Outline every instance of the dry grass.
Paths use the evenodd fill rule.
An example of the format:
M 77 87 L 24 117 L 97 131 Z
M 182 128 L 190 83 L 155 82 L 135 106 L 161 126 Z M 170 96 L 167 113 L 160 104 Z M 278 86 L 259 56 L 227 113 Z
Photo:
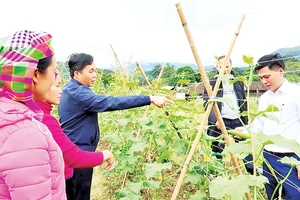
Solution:
M 103 177 L 102 173 L 104 169 L 103 170 L 103 166 L 96 166 L 98 167 L 94 167 L 93 177 L 92 181 L 91 194 L 91 199 L 94 200 L 107 200 L 107 198 L 104 191 L 103 190 L 104 187 L 103 184 L 105 181 L 105 177 Z M 100 141 L 97 150 L 98 151 L 109 149 L 109 144 L 105 141 Z M 105 166 L 105 163 L 104 164 Z
M 99 167 L 95 167 L 94 170 L 92 184 L 91 195 L 91 199 L 94 200 L 104 200 L 105 198 L 103 192 L 103 187 L 102 183 L 103 183 L 102 169 Z

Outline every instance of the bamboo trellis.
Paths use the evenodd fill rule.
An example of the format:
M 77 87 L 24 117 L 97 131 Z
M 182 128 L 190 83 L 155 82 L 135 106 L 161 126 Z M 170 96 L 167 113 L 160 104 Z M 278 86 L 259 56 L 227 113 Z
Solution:
M 199 126 L 198 132 L 187 157 L 182 170 L 175 188 L 171 200 L 175 200 L 178 194 L 190 162 L 195 151 L 198 143 L 203 132 L 206 124 L 207 124 L 209 114 L 212 108 L 216 115 L 218 121 L 220 122 L 222 134 L 223 134 L 226 145 L 229 146 L 230 144 L 230 140 L 224 123 L 219 109 L 215 102 L 209 102 L 205 113 L 203 116 L 200 127 Z M 190 45 L 193 54 L 205 87 L 209 96 L 210 97 L 214 97 L 218 91 L 221 81 L 219 77 L 218 77 L 213 91 L 208 79 L 196 47 L 193 40 L 189 29 L 180 3 L 179 2 L 176 6 L 183 27 Z M 228 63 L 232 50 L 239 32 L 244 20 L 245 16 L 243 14 L 237 29 L 234 33 L 234 36 L 231 43 L 227 53 L 225 59 L 224 63 L 219 73 L 219 74 L 223 74 L 225 69 L 226 63 Z M 237 174 L 241 175 L 242 173 L 236 157 L 234 153 L 230 152 L 231 159 L 236 170 Z M 247 200 L 251 199 L 250 193 L 245 193 Z
M 152 84 L 149 81 L 146 75 L 141 67 L 138 63 L 139 62 L 137 62 L 136 61 L 137 65 L 141 71 L 144 78 L 147 82 L 149 87 L 152 88 L 153 88 Z M 157 84 L 153 87 L 157 87 L 157 86 L 159 83 L 161 77 L 163 73 L 164 68 L 164 64 L 161 69 L 157 80 Z M 140 134 L 141 128 L 138 128 L 136 136 L 136 138 L 139 138 Z M 143 117 L 145 117 L 148 113 L 149 109 L 149 105 L 146 109 L 146 111 L 144 113 Z
M 127 76 L 125 69 L 123 67 L 120 62 L 118 57 L 111 44 L 110 45 L 110 46 L 113 52 L 116 63 L 116 66 L 119 67 L 119 68 L 124 75 Z
M 150 88 L 150 89 L 154 87 L 153 86 L 150 82 L 144 71 L 138 62 L 136 62 L 136 64 L 139 69 L 147 84 Z
M 70 73 L 66 66 L 66 63 L 63 63 L 61 70 L 59 72 L 61 76 L 64 74 L 64 71 L 70 80 L 71 77 L 70 76 Z

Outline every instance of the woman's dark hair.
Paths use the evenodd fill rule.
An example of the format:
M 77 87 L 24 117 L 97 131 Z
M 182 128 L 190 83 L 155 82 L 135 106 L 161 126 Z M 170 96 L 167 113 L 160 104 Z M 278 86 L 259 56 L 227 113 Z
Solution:
M 69 56 L 68 64 L 69 66 L 71 79 L 72 78 L 74 77 L 74 72 L 77 71 L 81 72 L 84 68 L 86 65 L 90 65 L 93 64 L 93 56 L 89 55 L 90 54 L 80 53 L 74 53 Z
M 37 70 L 38 69 L 40 73 L 44 74 L 46 73 L 48 68 L 50 65 L 51 64 L 53 55 L 49 56 L 51 57 L 44 58 L 40 60 L 39 61 L 37 66 Z
M 256 71 L 260 70 L 262 68 L 267 67 L 271 70 L 275 68 L 280 68 L 285 69 L 285 65 L 282 56 L 278 53 L 273 53 L 275 54 L 271 54 L 265 55 L 258 60 L 256 65 L 255 70 Z

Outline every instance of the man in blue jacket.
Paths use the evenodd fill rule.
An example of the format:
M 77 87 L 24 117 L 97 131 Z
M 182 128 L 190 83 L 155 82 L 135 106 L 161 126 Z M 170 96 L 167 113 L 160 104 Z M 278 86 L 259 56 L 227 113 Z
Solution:
M 99 141 L 100 133 L 98 123 L 98 112 L 101 112 L 128 109 L 153 104 L 161 108 L 173 102 L 164 97 L 158 96 L 122 96 L 118 97 L 99 95 L 96 94 L 90 89 L 94 84 L 96 80 L 96 67 L 91 55 L 83 53 L 71 55 L 68 62 L 70 71 L 71 79 L 64 87 L 59 106 L 58 107 L 61 126 L 66 134 L 80 149 L 90 151 L 95 151 Z M 85 169 L 74 169 L 74 173 L 72 178 L 66 181 L 67 195 L 69 199 L 84 200 L 89 200 L 93 170 L 93 168 L 87 168 Z

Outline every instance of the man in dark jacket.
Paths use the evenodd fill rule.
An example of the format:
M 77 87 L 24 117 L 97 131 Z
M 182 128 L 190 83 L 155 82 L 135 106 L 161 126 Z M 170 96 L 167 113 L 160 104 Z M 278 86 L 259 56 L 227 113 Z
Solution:
M 124 96 L 116 97 L 100 95 L 96 94 L 89 88 L 94 85 L 96 78 L 96 67 L 91 55 L 83 53 L 71 55 L 68 62 L 70 70 L 71 80 L 63 87 L 63 91 L 58 108 L 61 126 L 66 134 L 80 149 L 90 151 L 95 151 L 99 141 L 100 133 L 98 123 L 98 112 L 121 110 L 153 104 L 161 108 L 173 102 L 164 97 L 158 96 Z M 88 168 L 84 169 L 74 169 L 74 173 L 72 178 L 66 181 L 66 186 L 68 195 L 71 199 L 82 200 L 89 200 L 93 170 L 92 168 Z
M 217 104 L 222 116 L 225 125 L 227 129 L 234 129 L 241 126 L 248 124 L 248 120 L 247 116 L 242 116 L 241 113 L 247 110 L 247 105 L 244 82 L 237 81 L 232 84 L 229 83 L 230 77 L 234 74 L 232 71 L 232 64 L 231 59 L 226 65 L 224 72 L 224 76 L 220 85 L 220 87 L 216 95 L 216 98 L 223 98 L 225 101 L 218 101 Z M 210 136 L 217 137 L 222 135 L 220 128 L 220 124 L 217 120 L 214 111 L 212 110 L 209 116 L 208 121 L 209 128 L 207 134 Z M 253 174 L 253 163 L 251 163 L 253 160 L 252 155 L 248 155 L 247 157 L 243 159 L 245 163 L 246 169 L 249 173 Z M 216 153 L 222 153 L 225 146 L 224 142 L 216 142 L 218 141 L 212 143 L 212 151 Z M 218 58 L 217 69 L 218 73 L 219 73 L 225 61 L 225 56 L 221 56 Z M 206 90 L 204 90 L 204 94 L 203 98 L 206 103 L 205 106 L 206 108 L 207 101 L 209 98 Z M 213 89 L 214 89 L 216 83 L 216 79 L 214 79 L 209 81 Z M 219 155 L 216 155 L 217 158 L 223 158 Z

